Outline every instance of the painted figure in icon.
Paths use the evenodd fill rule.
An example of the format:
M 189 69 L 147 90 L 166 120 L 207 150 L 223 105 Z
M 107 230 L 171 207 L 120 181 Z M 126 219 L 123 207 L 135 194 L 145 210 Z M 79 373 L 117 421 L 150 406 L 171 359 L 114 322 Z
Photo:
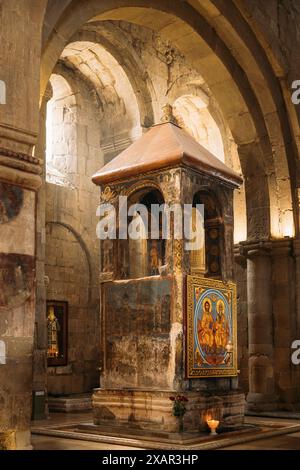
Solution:
M 159 256 L 158 245 L 157 240 L 152 240 L 152 242 L 150 250 L 150 273 L 151 275 L 155 275 L 159 274 L 159 270 L 160 262 Z
M 204 350 L 207 351 L 213 347 L 214 343 L 214 319 L 212 315 L 212 306 L 210 298 L 206 298 L 203 302 L 203 307 L 202 318 L 198 322 L 198 335 L 199 341 Z
M 60 330 L 60 325 L 55 315 L 53 306 L 50 306 L 48 315 L 47 320 L 48 345 L 47 356 L 50 358 L 56 358 L 59 356 L 59 352 L 58 333 Z
M 225 314 L 225 308 L 223 300 L 219 299 L 216 306 L 217 314 L 217 315 L 214 327 L 215 333 L 215 342 L 217 350 L 217 351 L 224 350 L 228 342 L 229 336 L 229 329 L 227 320 Z

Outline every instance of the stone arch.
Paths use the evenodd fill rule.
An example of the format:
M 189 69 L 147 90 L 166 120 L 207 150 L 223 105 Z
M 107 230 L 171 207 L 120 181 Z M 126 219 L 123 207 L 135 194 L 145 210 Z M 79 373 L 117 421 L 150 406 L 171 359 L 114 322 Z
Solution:
M 92 273 L 92 269 L 91 260 L 88 248 L 80 234 L 69 224 L 63 222 L 57 221 L 46 221 L 46 226 L 56 225 L 65 229 L 72 234 L 72 235 L 78 243 L 82 250 L 84 254 L 86 260 L 88 271 L 88 301 L 90 301 L 91 297 L 91 289 Z
M 198 1 L 195 8 L 222 39 L 234 58 L 244 70 L 255 95 L 262 112 L 274 156 L 274 165 L 273 190 L 276 195 L 271 203 L 271 226 L 279 225 L 279 230 L 273 230 L 273 236 L 277 238 L 284 235 L 286 231 L 293 234 L 299 234 L 299 229 L 297 217 L 297 197 L 295 189 L 299 184 L 299 160 L 297 156 L 300 146 L 300 138 L 299 115 L 297 120 L 296 111 L 292 104 L 289 86 L 287 79 L 289 70 L 287 69 L 284 57 L 281 50 L 269 46 L 274 43 L 271 37 L 265 38 L 265 30 L 260 29 L 259 16 L 251 13 L 253 7 L 245 3 L 241 4 L 231 0 L 224 2 L 217 0 L 210 0 L 204 3 Z M 274 203 L 280 209 L 277 215 Z
M 242 170 L 237 147 L 235 143 L 229 127 L 222 114 L 222 112 L 213 96 L 208 88 L 205 84 L 201 85 L 193 82 L 193 77 L 181 77 L 169 91 L 168 98 L 170 102 L 175 108 L 174 112 L 176 117 L 176 103 L 184 96 L 198 97 L 205 104 L 208 112 L 218 128 L 222 139 L 224 154 L 224 160 L 227 165 L 232 168 L 238 173 L 242 174 Z M 247 220 L 246 207 L 245 184 L 234 191 L 234 212 L 235 216 L 234 233 L 235 244 L 247 238 Z M 215 156 L 219 156 L 212 147 L 206 146 Z M 202 121 L 200 115 L 198 122 Z M 197 141 L 197 135 L 193 135 Z M 202 145 L 204 143 L 199 141 Z M 178 112 L 180 116 L 180 110 Z
M 47 296 L 49 300 L 68 301 L 68 364 L 59 368 L 50 366 L 47 370 L 47 385 L 48 393 L 55 395 L 63 395 L 90 392 L 91 384 L 95 384 L 95 370 L 98 357 L 91 353 L 97 344 L 92 340 L 93 336 L 90 333 L 90 325 L 95 324 L 92 296 L 92 261 L 86 244 L 82 237 L 72 225 L 55 220 L 51 220 L 46 223 L 46 249 L 45 272 L 49 280 L 47 288 Z M 91 360 L 94 371 L 91 369 Z
M 273 111 L 277 113 L 286 150 L 286 154 L 292 182 L 299 185 L 299 160 L 296 156 L 300 149 L 300 114 L 291 101 L 290 79 L 291 75 L 291 66 L 287 62 L 280 47 L 274 47 L 273 29 L 266 31 L 260 23 L 260 16 L 254 13 L 255 5 L 248 2 L 237 2 L 233 1 L 221 2 L 217 0 L 211 0 L 200 7 L 204 9 L 203 13 L 207 19 L 208 8 L 212 6 L 216 9 L 210 17 L 209 23 L 218 31 L 222 22 L 226 22 L 227 38 L 226 40 L 233 54 L 237 57 L 237 51 L 243 52 L 244 60 L 243 64 L 248 75 L 253 67 L 253 60 L 261 72 L 261 84 L 266 83 L 266 89 L 270 94 L 273 104 Z M 278 16 L 281 9 L 285 9 L 283 4 L 278 4 Z M 296 24 L 291 21 L 288 26 L 295 28 Z M 258 93 L 258 83 L 256 79 L 256 89 Z
M 141 112 L 139 103 L 127 74 L 115 58 L 113 54 L 91 35 L 91 37 L 78 37 L 76 41 L 69 42 L 63 51 L 58 63 L 55 68 L 59 68 L 74 78 L 76 83 L 78 78 L 86 86 L 95 105 L 95 110 L 99 127 L 99 143 L 106 162 L 129 145 L 141 135 L 144 126 L 149 124 L 149 120 L 145 114 L 141 117 Z M 153 112 L 149 117 L 153 120 Z
M 43 81 L 53 66 L 58 52 L 85 21 L 124 19 L 159 30 L 160 34 L 173 42 L 197 70 L 201 71 L 213 94 L 218 101 L 238 146 L 243 172 L 246 177 L 246 184 L 251 183 L 249 188 L 260 194 L 259 200 L 247 207 L 248 225 L 248 238 L 281 236 L 285 217 L 291 224 L 292 206 L 291 189 L 283 139 L 283 134 L 288 134 L 281 124 L 278 128 L 281 144 L 277 145 L 275 154 L 271 143 L 275 137 L 272 130 L 279 122 L 273 98 L 267 89 L 260 93 L 259 87 L 263 83 L 262 63 L 253 59 L 254 54 L 251 48 L 244 45 L 252 60 L 247 64 L 246 55 L 242 58 L 232 54 L 221 21 L 217 31 L 211 26 L 209 13 L 217 11 L 207 2 L 212 9 L 200 8 L 197 2 L 194 9 L 186 3 L 178 2 L 171 4 L 167 1 L 157 2 L 111 0 L 100 6 L 96 0 L 91 0 L 82 7 L 79 2 L 74 2 L 65 11 L 64 18 L 60 22 L 58 31 L 52 32 L 44 50 L 44 71 L 41 77 Z M 250 70 L 251 66 L 256 71 L 259 85 L 256 84 L 254 74 Z M 277 87 L 274 93 L 280 99 Z M 251 200 L 248 193 L 247 201 Z
M 186 95 L 199 98 L 201 100 L 218 127 L 222 136 L 224 149 L 224 160 L 226 164 L 233 168 L 236 172 L 241 172 L 240 162 L 237 154 L 235 158 L 230 157 L 230 151 L 227 147 L 227 139 L 229 138 L 234 142 L 229 126 L 223 116 L 220 108 L 209 88 L 201 77 L 195 83 L 194 77 L 186 76 L 188 77 L 179 77 L 179 78 L 168 91 L 168 99 L 172 105 L 182 97 Z
M 92 23 L 79 31 L 71 38 L 71 42 L 76 42 L 85 41 L 99 44 L 105 48 L 116 60 L 127 76 L 137 100 L 140 114 L 140 123 L 142 128 L 147 128 L 154 124 L 154 112 L 152 102 L 156 99 L 153 85 L 149 76 L 143 69 L 143 65 L 138 56 L 128 42 L 123 32 L 119 30 L 117 35 L 109 22 L 98 23 Z M 126 49 L 124 46 L 126 43 Z

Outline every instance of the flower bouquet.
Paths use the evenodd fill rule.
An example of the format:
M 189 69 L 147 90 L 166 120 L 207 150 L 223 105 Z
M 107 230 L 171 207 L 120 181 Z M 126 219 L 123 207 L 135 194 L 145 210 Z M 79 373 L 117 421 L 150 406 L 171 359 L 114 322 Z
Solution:
M 171 396 L 169 397 L 170 399 L 173 403 L 172 412 L 173 416 L 177 417 L 179 420 L 179 432 L 183 432 L 183 419 L 184 415 L 186 412 L 186 404 L 189 400 L 183 395 L 174 395 L 176 396 Z

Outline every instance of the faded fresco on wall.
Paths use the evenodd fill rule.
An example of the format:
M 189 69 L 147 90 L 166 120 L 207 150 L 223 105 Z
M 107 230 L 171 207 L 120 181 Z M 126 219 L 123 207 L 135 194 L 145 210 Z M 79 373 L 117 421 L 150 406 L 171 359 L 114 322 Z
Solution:
M 12 185 L 0 182 L 0 224 L 2 224 L 10 221 L 17 217 L 20 212 L 23 205 L 24 193 L 22 189 L 16 186 L 12 186 Z
M 34 192 L 26 189 L 22 189 L 16 186 L 0 182 L 0 253 L 14 253 L 35 256 L 35 204 L 36 196 Z
M 171 282 L 167 280 L 158 282 L 156 281 L 149 280 L 139 283 L 132 281 L 125 284 L 115 284 L 109 286 L 106 298 L 106 318 L 110 320 L 107 326 L 107 333 L 114 335 L 126 335 L 134 332 L 138 334 L 168 333 L 170 324 Z
M 149 280 L 141 281 L 132 280 L 124 283 L 106 284 L 104 297 L 106 352 L 106 376 L 110 381 L 111 386 L 119 385 L 144 386 L 151 386 L 165 383 L 166 379 L 165 372 L 168 368 L 170 349 L 169 341 L 172 280 Z
M 33 257 L 25 255 L 7 254 L 0 254 L 0 308 L 10 308 L 17 307 L 25 303 L 31 295 L 34 281 L 34 269 L 35 265 Z

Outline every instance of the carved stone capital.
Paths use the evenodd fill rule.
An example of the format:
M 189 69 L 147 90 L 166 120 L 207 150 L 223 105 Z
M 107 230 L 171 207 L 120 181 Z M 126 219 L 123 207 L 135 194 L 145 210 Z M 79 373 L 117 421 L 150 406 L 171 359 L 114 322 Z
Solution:
M 234 258 L 235 262 L 244 268 L 246 268 L 247 262 L 245 254 L 242 253 L 240 247 L 240 245 L 239 244 L 234 246 Z
M 271 252 L 272 244 L 271 240 L 249 240 L 251 241 L 240 242 L 239 246 L 240 248 L 240 255 L 245 257 L 248 258 L 252 258 L 260 256 L 270 256 Z
M 239 248 L 239 256 L 243 256 L 246 258 L 253 258 L 259 256 L 267 256 L 280 257 L 289 256 L 293 251 L 293 246 L 295 254 L 295 242 L 297 241 L 289 238 L 282 238 L 284 239 L 272 240 L 252 241 L 240 242 L 238 246 Z M 238 256 L 237 247 L 236 245 L 235 250 L 235 256 Z M 300 256 L 300 239 L 299 242 L 299 254 Z

